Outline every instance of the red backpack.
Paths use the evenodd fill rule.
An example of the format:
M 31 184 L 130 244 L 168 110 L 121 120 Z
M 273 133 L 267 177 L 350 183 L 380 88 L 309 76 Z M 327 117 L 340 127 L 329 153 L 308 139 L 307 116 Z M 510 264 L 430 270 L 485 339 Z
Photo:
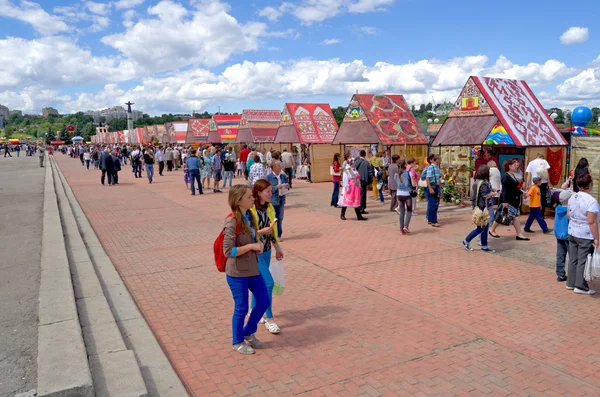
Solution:
M 215 241 L 213 246 L 215 263 L 219 272 L 225 272 L 227 259 L 223 251 L 224 229 L 223 229 L 218 236 Z M 236 223 L 236 236 L 240 234 L 240 230 Z M 232 217 L 232 212 L 225 219 Z

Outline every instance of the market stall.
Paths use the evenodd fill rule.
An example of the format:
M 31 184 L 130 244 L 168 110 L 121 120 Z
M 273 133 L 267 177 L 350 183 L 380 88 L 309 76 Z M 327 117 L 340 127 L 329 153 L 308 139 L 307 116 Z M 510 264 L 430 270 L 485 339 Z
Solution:
M 211 120 L 207 143 L 216 144 L 232 144 L 236 142 L 237 134 L 242 116 L 240 115 L 214 115 Z
M 334 154 L 339 151 L 339 145 L 331 145 L 338 130 L 338 126 L 328 104 L 286 103 L 280 119 L 279 127 L 273 143 L 277 144 L 289 144 L 290 151 L 292 144 L 309 145 L 311 165 L 310 170 L 313 182 L 331 181 L 330 168 Z
M 427 156 L 428 140 L 421 130 L 407 103 L 402 95 L 386 94 L 355 94 L 352 98 L 347 109 L 346 114 L 333 143 L 343 145 L 343 151 L 354 157 L 358 156 L 360 150 L 387 152 L 391 156 L 397 153 L 402 159 L 413 157 L 419 167 L 423 167 L 423 159 Z
M 471 76 L 468 80 L 456 101 L 452 110 L 432 142 L 432 147 L 439 147 L 434 152 L 439 152 L 444 160 L 444 153 L 453 152 L 457 155 L 445 155 L 446 175 L 450 169 L 455 173 L 464 166 L 464 156 L 468 152 L 472 161 L 476 147 L 490 148 L 502 174 L 503 171 L 502 163 L 511 158 L 520 158 L 523 167 L 541 151 L 547 159 L 550 155 L 552 169 L 561 169 L 562 165 L 555 159 L 562 156 L 563 148 L 567 143 L 525 81 Z M 467 181 L 464 194 L 469 194 L 469 181 Z M 471 161 L 470 174 L 474 169 L 474 165 Z M 551 178 L 551 182 L 557 180 Z
M 276 150 L 281 151 L 281 144 L 275 144 L 274 142 L 281 119 L 281 111 L 277 110 L 243 110 L 240 123 L 240 127 L 237 134 L 236 141 L 239 144 L 250 144 L 259 149 Z

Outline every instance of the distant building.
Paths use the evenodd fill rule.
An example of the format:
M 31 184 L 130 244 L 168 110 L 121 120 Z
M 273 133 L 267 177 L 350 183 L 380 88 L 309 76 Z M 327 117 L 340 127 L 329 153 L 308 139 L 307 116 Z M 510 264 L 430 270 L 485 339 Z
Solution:
M 98 123 L 102 121 L 101 118 L 103 117 L 105 122 L 109 122 L 112 120 L 120 118 L 127 118 L 127 110 L 121 106 L 116 106 L 114 107 L 105 109 L 98 111 L 87 111 L 86 114 L 91 116 L 94 118 L 94 122 Z M 143 117 L 143 112 L 138 110 L 132 110 L 133 122 Z
M 45 118 L 52 114 L 53 115 L 59 115 L 59 111 L 51 107 L 46 107 L 42 109 L 42 116 Z
M 0 106 L 0 116 L 3 116 L 4 119 L 8 119 L 10 114 L 8 107 L 1 105 Z
M 23 114 L 21 110 L 10 110 L 9 113 L 10 116 L 16 115 L 21 116 L 23 116 Z

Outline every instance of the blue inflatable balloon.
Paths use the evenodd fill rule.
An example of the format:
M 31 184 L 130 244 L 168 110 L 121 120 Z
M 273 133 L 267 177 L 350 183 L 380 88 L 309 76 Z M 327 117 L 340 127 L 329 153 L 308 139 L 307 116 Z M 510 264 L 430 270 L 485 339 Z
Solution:
M 571 115 L 571 119 L 574 126 L 581 127 L 585 127 L 592 119 L 592 111 L 588 107 L 580 106 L 574 109 Z

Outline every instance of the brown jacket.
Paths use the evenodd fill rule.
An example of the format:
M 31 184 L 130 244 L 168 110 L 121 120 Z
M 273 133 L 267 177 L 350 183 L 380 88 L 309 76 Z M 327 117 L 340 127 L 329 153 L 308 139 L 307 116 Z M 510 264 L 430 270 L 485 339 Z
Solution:
M 226 264 L 226 274 L 232 277 L 249 277 L 261 274 L 258 267 L 258 255 L 256 251 L 250 251 L 240 256 L 232 257 L 232 251 L 234 247 L 241 247 L 245 245 L 254 243 L 251 235 L 241 233 L 236 236 L 236 232 L 237 226 L 235 218 L 231 217 L 225 220 L 224 231 L 223 249 L 224 255 L 228 258 Z

